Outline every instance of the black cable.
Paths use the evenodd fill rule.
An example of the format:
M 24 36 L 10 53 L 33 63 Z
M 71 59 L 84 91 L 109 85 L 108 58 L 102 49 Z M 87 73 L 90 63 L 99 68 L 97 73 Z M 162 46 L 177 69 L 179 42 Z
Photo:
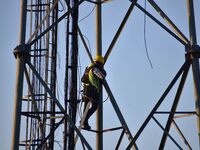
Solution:
M 82 96 L 81 92 L 82 94 L 81 90 L 82 92 L 81 87 L 82 87 L 81 76 L 82 72 L 81 71 L 82 64 L 81 63 L 80 55 L 78 53 L 78 61 L 79 65 L 78 72 L 79 88 L 78 94 L 79 92 L 78 99 L 80 99 L 81 100 L 79 106 L 77 107 L 79 116 L 81 119 L 83 114 L 82 111 L 82 103 L 83 103 L 81 99 L 82 97 Z M 91 49 L 90 44 L 88 39 L 87 39 L 88 40 L 90 51 Z M 83 35 L 83 36 L 87 38 L 86 36 Z
M 84 20 L 91 15 L 94 10 L 96 7 L 96 5 L 94 5 L 93 9 L 89 12 L 90 13 L 78 21 L 78 23 L 79 23 Z
M 144 42 L 146 54 L 150 65 L 153 70 L 153 66 L 149 55 L 147 44 L 146 35 L 146 15 L 144 12 Z M 144 3 L 144 7 L 146 11 L 146 0 L 144 0 L 145 2 Z
M 64 7 L 63 2 L 62 4 L 61 0 L 57 1 L 61 4 L 62 8 L 61 10 L 58 9 L 59 12 L 63 12 L 65 8 Z
M 80 65 L 78 68 L 78 78 L 79 82 L 78 80 L 79 84 L 79 90 L 78 88 L 79 92 L 79 100 L 80 98 L 80 93 L 82 84 L 81 81 L 81 73 L 82 75 L 81 68 L 82 67 L 81 62 L 80 55 L 78 53 L 78 61 Z
M 108 95 L 107 97 L 103 102 L 103 103 L 107 101 L 109 97 Z
M 83 36 L 87 41 L 89 48 L 89 50 L 92 56 L 92 51 L 90 42 L 88 38 L 86 38 L 88 37 L 82 34 Z
M 58 0 L 57 4 L 58 3 L 57 5 L 59 5 L 59 2 L 61 4 L 62 8 L 62 9 L 57 8 L 59 9 L 58 10 L 59 12 L 63 12 L 65 9 L 64 5 L 61 0 Z M 54 5 L 53 1 L 52 3 L 51 1 L 50 4 Z

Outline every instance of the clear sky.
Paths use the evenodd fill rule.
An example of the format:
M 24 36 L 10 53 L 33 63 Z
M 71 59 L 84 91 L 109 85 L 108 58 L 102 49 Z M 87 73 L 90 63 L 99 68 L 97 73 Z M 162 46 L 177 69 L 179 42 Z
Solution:
M 148 50 L 153 66 L 152 70 L 150 66 L 145 52 L 144 39 L 144 16 L 141 11 L 135 8 L 132 13 L 105 66 L 107 73 L 107 80 L 128 125 L 133 135 L 135 134 L 149 113 L 185 60 L 184 57 L 185 51 L 184 46 L 151 20 L 147 16 L 146 25 L 146 37 Z M 1 118 L 0 131 L 0 149 L 9 150 L 11 145 L 12 123 L 12 118 L 14 107 L 15 75 L 16 69 L 15 59 L 13 54 L 13 50 L 18 43 L 20 0 L 6 0 L 1 3 L 0 8 L 0 16 L 1 22 L 0 27 L 0 51 L 1 49 L 0 62 L 1 75 L 0 78 L 0 110 Z M 104 55 L 130 4 L 128 0 L 114 0 L 103 5 L 102 10 L 103 14 L 103 53 Z M 158 4 L 168 15 L 186 36 L 189 37 L 186 4 L 186 0 L 155 0 Z M 149 124 L 140 137 L 137 142 L 138 147 L 143 150 L 157 149 L 162 135 L 161 130 L 152 119 Z M 176 120 L 178 124 L 185 134 L 193 149 L 197 150 L 198 142 L 197 136 L 196 117 L 193 116 Z M 190 71 L 178 108 L 179 111 L 194 111 L 193 81 L 191 71 Z M 81 29 L 84 35 L 89 39 L 93 56 L 95 55 L 95 10 L 91 15 L 79 23 Z M 61 90 L 60 95 L 64 92 L 63 85 L 65 58 L 65 50 L 63 45 L 65 29 L 63 27 L 64 23 L 61 23 L 59 30 L 59 44 L 60 66 L 58 69 L 58 82 Z M 120 126 L 119 122 L 108 99 L 104 104 L 104 128 L 110 128 Z M 105 133 L 104 139 L 105 143 L 105 149 L 114 149 L 113 145 L 116 143 L 120 132 L 114 133 Z M 169 111 L 177 88 L 176 84 L 159 109 Z M 194 0 L 198 44 L 200 39 L 200 7 L 200 1 Z M 80 64 L 82 72 L 86 66 L 90 63 L 80 40 Z M 87 15 L 93 9 L 94 5 L 87 2 L 80 7 L 80 19 Z M 170 132 L 183 148 L 186 149 L 184 143 L 176 132 L 173 127 Z M 146 9 L 164 23 L 162 19 L 148 3 Z M 94 148 L 94 139 L 89 138 L 96 136 L 92 133 L 88 133 L 84 132 L 83 133 Z M 166 115 L 154 115 L 161 123 L 165 123 Z M 169 139 L 165 149 L 177 149 Z M 91 127 L 95 129 L 95 118 L 94 115 L 90 120 Z M 121 150 L 125 148 L 127 144 L 127 139 L 122 144 Z M 144 6 L 144 0 L 138 0 L 141 5 Z

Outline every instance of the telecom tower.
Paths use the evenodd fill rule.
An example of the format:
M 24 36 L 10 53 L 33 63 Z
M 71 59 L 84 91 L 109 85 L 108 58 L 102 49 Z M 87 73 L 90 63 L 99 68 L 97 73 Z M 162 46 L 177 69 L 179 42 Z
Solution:
M 76 119 L 77 113 L 77 106 L 80 102 L 77 92 L 78 52 L 79 54 L 78 39 L 79 35 L 92 64 L 93 58 L 87 45 L 78 23 L 79 11 L 79 6 L 83 3 L 91 3 L 96 5 L 96 55 L 102 56 L 102 4 L 107 2 L 107 0 L 28 0 L 21 0 L 20 36 L 18 46 L 14 49 L 14 53 L 17 64 L 15 103 L 12 149 L 55 149 L 55 143 L 58 142 L 55 135 L 56 131 L 60 128 L 63 130 L 58 134 L 63 134 L 61 149 L 74 149 L 77 144 L 82 144 L 83 149 L 94 149 L 86 139 Z M 98 129 L 87 132 L 96 132 L 96 149 L 103 149 L 103 136 L 104 132 L 109 131 L 121 130 L 121 134 L 115 148 L 118 150 L 125 133 L 129 142 L 126 148 L 140 149 L 137 145 L 137 140 L 151 119 L 153 119 L 163 131 L 163 135 L 160 144 L 159 149 L 163 149 L 166 143 L 166 139 L 170 138 L 179 149 L 182 149 L 176 140 L 169 134 L 171 124 L 174 124 L 189 149 L 193 149 L 174 120 L 175 114 L 193 114 L 197 116 L 198 137 L 200 134 L 200 124 L 199 119 L 200 109 L 200 83 L 199 56 L 200 47 L 197 43 L 196 37 L 193 0 L 187 0 L 188 17 L 190 38 L 188 39 L 153 0 L 147 0 L 163 18 L 169 24 L 169 28 L 163 24 L 137 3 L 137 0 L 130 0 L 130 6 L 125 15 L 108 49 L 105 53 L 104 58 L 106 62 L 131 13 L 133 13 L 133 9 L 136 7 L 143 12 L 173 37 L 186 47 L 185 62 L 156 104 L 140 128 L 137 133 L 131 133 L 125 120 L 106 80 L 103 80 L 103 86 L 108 94 L 110 101 L 122 126 L 116 128 L 108 129 L 103 129 L 103 104 L 100 103 L 97 113 L 96 121 Z M 66 21 L 66 61 L 64 91 L 64 101 L 59 100 L 56 92 L 57 80 L 57 76 L 58 32 L 58 24 L 62 21 Z M 192 112 L 177 112 L 176 110 L 190 66 L 192 66 L 194 81 L 195 101 L 196 111 Z M 157 111 L 167 95 L 180 77 L 181 78 L 170 112 Z M 168 114 L 167 125 L 162 125 L 154 116 L 154 114 Z M 103 102 L 102 93 L 98 101 Z M 80 137 L 80 143 L 76 142 Z M 62 9 L 66 6 L 67 10 Z M 58 12 L 62 12 L 61 16 Z

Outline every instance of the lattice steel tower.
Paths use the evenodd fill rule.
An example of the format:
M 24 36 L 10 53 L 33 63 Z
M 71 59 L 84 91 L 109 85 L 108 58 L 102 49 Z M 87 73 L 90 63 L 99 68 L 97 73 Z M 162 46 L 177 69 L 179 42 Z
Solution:
M 93 63 L 93 57 L 90 52 L 84 36 L 81 31 L 79 24 L 79 9 L 83 2 L 96 5 L 96 55 L 103 56 L 102 47 L 102 5 L 110 0 L 21 0 L 20 36 L 18 45 L 14 50 L 17 65 L 15 102 L 12 149 L 55 149 L 55 143 L 58 143 L 62 149 L 75 149 L 77 144 L 82 145 L 83 149 L 94 149 L 81 131 L 81 127 L 77 118 L 77 107 L 80 102 L 80 97 L 77 95 L 78 91 L 78 60 L 79 54 L 78 39 L 79 35 L 91 63 Z M 166 139 L 170 138 L 179 149 L 182 149 L 180 145 L 169 133 L 172 122 L 174 124 L 189 149 L 193 149 L 174 120 L 175 114 L 193 114 L 197 116 L 198 137 L 200 142 L 200 120 L 199 116 L 200 112 L 200 83 L 199 54 L 200 48 L 197 43 L 194 14 L 193 0 L 187 0 L 190 39 L 188 39 L 153 0 L 147 0 L 163 18 L 169 24 L 170 28 L 166 26 L 148 12 L 135 0 L 130 0 L 130 6 L 125 15 L 104 56 L 106 62 L 132 11 L 136 7 L 147 15 L 151 19 L 178 41 L 185 46 L 186 53 L 185 62 L 154 107 L 144 122 L 139 129 L 137 133 L 131 133 L 107 82 L 103 78 L 101 92 L 99 99 L 100 103 L 97 112 L 96 122 L 97 122 L 96 130 L 91 130 L 87 132 L 96 132 L 96 149 L 103 149 L 103 133 L 109 131 L 121 130 L 121 133 L 114 149 L 119 149 L 121 143 L 125 133 L 129 142 L 126 149 L 139 149 L 136 141 L 152 118 L 164 132 L 160 143 L 159 149 L 163 149 L 166 143 Z M 64 101 L 58 100 L 56 88 L 57 84 L 58 46 L 58 28 L 61 21 L 65 21 L 66 36 L 64 40 L 66 41 L 66 60 L 64 86 Z M 190 66 L 192 66 L 194 81 L 195 101 L 196 111 L 190 112 L 177 112 L 176 110 Z M 122 126 L 109 129 L 103 129 L 103 100 L 102 92 L 103 87 L 108 94 L 110 101 Z M 170 112 L 157 111 L 159 107 L 171 89 L 181 76 L 180 82 Z M 168 114 L 168 118 L 165 127 L 155 118 L 154 114 Z M 63 130 L 58 133 L 62 140 L 62 144 L 59 143 L 55 133 L 59 129 Z M 81 142 L 77 142 L 79 136 Z

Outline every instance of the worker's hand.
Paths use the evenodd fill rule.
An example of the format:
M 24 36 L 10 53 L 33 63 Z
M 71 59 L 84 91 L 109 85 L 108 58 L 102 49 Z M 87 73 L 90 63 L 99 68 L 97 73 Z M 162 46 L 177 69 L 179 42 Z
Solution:
M 97 68 L 93 68 L 93 72 L 96 76 L 102 80 L 105 79 L 105 75 L 100 71 L 101 70 Z

